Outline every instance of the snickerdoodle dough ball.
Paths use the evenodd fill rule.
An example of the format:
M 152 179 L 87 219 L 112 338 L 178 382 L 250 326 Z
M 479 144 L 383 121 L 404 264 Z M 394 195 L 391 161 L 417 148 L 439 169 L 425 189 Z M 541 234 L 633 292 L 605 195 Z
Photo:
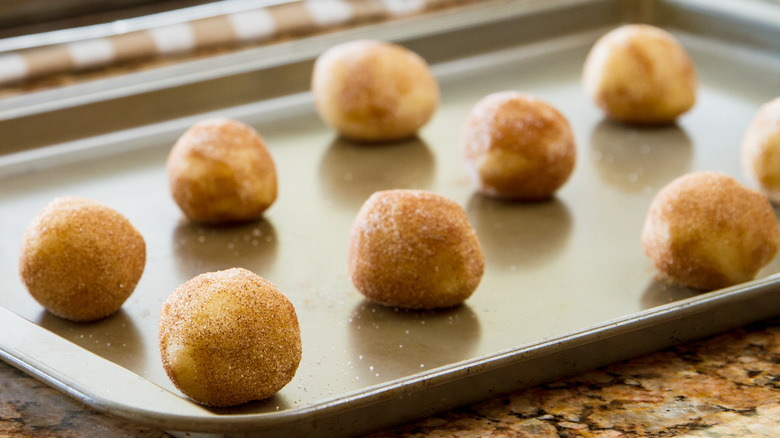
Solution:
M 322 53 L 315 62 L 311 85 L 315 106 L 322 119 L 342 136 L 353 140 L 371 142 L 391 141 L 414 136 L 421 127 L 427 123 L 437 109 L 440 89 L 425 60 L 415 53 L 397 44 L 371 40 L 359 40 L 338 45 Z
M 576 150 L 573 132 L 567 120 L 558 110 L 548 103 L 531 95 L 514 91 L 505 91 L 489 95 L 480 100 L 470 112 L 463 133 L 463 155 L 466 169 L 475 188 L 482 193 L 495 197 L 519 200 L 534 201 L 550 198 L 568 179 L 573 171 L 576 160 Z
M 199 122 L 188 129 L 176 142 L 169 154 L 166 165 L 172 197 L 187 217 L 194 222 L 216 224 L 243 222 L 259 219 L 275 200 L 277 195 L 277 176 L 274 161 L 263 139 L 254 129 L 240 122 L 228 119 L 212 119 Z
M 415 309 L 431 309 L 455 306 L 470 297 L 479 284 L 484 271 L 484 256 L 478 239 L 461 206 L 446 197 L 422 190 L 389 190 L 374 193 L 362 206 L 353 224 L 349 240 L 348 271 L 354 285 L 367 299 L 383 305 Z
M 51 313 L 65 319 L 80 322 L 99 320 L 116 312 L 133 292 L 144 271 L 146 256 L 146 250 L 144 238 L 125 216 L 113 209 L 94 200 L 77 197 L 62 197 L 52 201 L 39 212 L 28 226 L 23 237 L 19 259 L 19 269 L 21 278 L 32 297 Z
M 661 274 L 677 282 L 697 289 L 710 290 L 726 287 L 753 279 L 761 269 L 773 259 L 778 247 L 778 225 L 773 209 L 765 196 L 740 184 L 730 176 L 715 172 L 699 172 L 682 176 L 664 187 L 652 201 L 642 232 L 641 241 L 647 255 Z
M 775 203 L 780 203 L 780 97 L 762 105 L 745 132 L 741 146 L 743 170 L 749 180 Z
M 174 290 L 162 307 L 158 327 L 158 339 L 163 367 L 174 385 L 192 400 L 205 405 L 220 407 L 232 406 L 270 397 L 292 380 L 300 363 L 302 350 L 300 328 L 294 307 L 278 288 L 263 278 L 243 268 L 235 268 L 227 270 L 201 274 L 186 282 Z
M 587 56 L 584 67 L 583 82 L 585 90 L 609 118 L 632 124 L 662 124 L 674 122 L 676 118 L 691 109 L 695 103 L 698 83 L 698 78 L 695 65 L 683 46 L 668 31 L 641 23 L 622 26 L 604 35 L 596 42 Z

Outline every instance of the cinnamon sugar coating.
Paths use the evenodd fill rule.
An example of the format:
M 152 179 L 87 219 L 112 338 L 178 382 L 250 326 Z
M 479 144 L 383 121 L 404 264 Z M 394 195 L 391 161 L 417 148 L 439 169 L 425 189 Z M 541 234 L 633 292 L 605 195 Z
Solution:
M 26 229 L 20 250 L 19 261 L 20 276 L 31 296 L 52 314 L 72 321 L 87 322 L 102 319 L 116 312 L 133 292 L 144 271 L 146 256 L 145 240 L 127 218 L 111 208 L 91 199 L 75 197 L 62 197 L 54 200 L 40 211 Z
M 328 50 L 319 56 L 314 65 L 311 86 L 316 108 L 322 119 L 342 136 L 354 140 L 372 142 L 390 141 L 411 137 L 433 116 L 440 98 L 438 85 L 425 60 L 415 53 L 397 44 L 370 40 L 361 40 L 341 44 Z
M 549 198 L 567 181 L 573 171 L 576 161 L 576 150 L 573 133 L 567 119 L 553 106 L 531 95 L 514 91 L 505 91 L 489 95 L 480 100 L 470 112 L 463 133 L 463 155 L 466 169 L 474 186 L 483 194 L 507 199 L 535 201 Z
M 652 201 L 642 232 L 641 241 L 647 255 L 661 274 L 684 285 L 703 290 L 711 290 L 738 284 L 753 279 L 761 269 L 774 258 L 778 247 L 778 228 L 776 216 L 768 200 L 761 194 L 742 185 L 730 176 L 714 172 L 698 172 L 683 176 L 673 181 L 661 190 Z
M 293 378 L 300 362 L 302 351 L 300 329 L 294 307 L 278 288 L 263 278 L 243 268 L 200 274 L 178 287 L 162 306 L 159 322 L 158 338 L 163 367 L 174 385 L 194 401 L 209 406 L 224 407 L 267 398 L 279 391 Z
M 475 232 L 471 226 L 462 207 L 445 197 L 423 190 L 390 190 L 375 192 L 362 206 L 353 224 L 349 240 L 348 271 L 355 287 L 370 300 L 384 305 L 415 309 L 431 309 L 455 306 L 469 298 L 477 287 L 484 272 L 484 256 Z
M 608 117 L 622 122 L 636 124 L 661 124 L 673 122 L 677 117 L 691 109 L 695 103 L 698 84 L 698 77 L 694 63 L 684 48 L 673 35 L 660 28 L 644 24 L 632 24 L 622 26 L 604 35 L 594 44 L 585 61 L 583 73 L 583 83 L 585 90 Z
M 766 103 L 761 106 L 745 132 L 741 145 L 742 161 L 744 173 L 758 189 L 768 196 L 773 203 L 780 203 L 780 96 Z
M 174 200 L 188 218 L 194 222 L 217 224 L 251 221 L 261 218 L 265 210 L 271 206 L 277 195 L 277 176 L 274 161 L 264 141 L 254 129 L 240 122 L 228 119 L 212 119 L 196 123 L 183 134 L 172 148 L 166 163 L 170 190 Z

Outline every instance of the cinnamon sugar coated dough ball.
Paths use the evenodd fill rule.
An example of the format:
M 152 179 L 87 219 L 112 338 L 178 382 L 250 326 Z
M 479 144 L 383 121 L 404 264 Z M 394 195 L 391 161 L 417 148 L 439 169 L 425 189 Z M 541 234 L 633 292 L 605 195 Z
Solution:
M 622 26 L 604 35 L 596 42 L 587 56 L 583 73 L 583 84 L 586 91 L 608 117 L 622 122 L 636 124 L 661 124 L 673 122 L 679 116 L 691 109 L 695 103 L 698 83 L 698 77 L 694 63 L 682 45 L 668 31 L 641 23 Z
M 179 286 L 162 306 L 158 329 L 159 348 L 164 369 L 174 385 L 192 400 L 205 405 L 220 407 L 232 406 L 270 397 L 292 380 L 300 363 L 302 350 L 300 328 L 294 307 L 278 288 L 263 278 L 243 268 L 232 269 L 201 274 Z
M 505 91 L 486 96 L 475 105 L 468 116 L 463 135 L 463 155 L 466 168 L 472 182 L 478 191 L 494 197 L 531 201 L 549 198 L 567 181 L 573 171 L 576 160 L 576 150 L 574 136 L 566 118 L 553 106 L 531 95 L 513 91 Z
M 439 100 L 439 90 L 437 82 L 423 58 L 408 49 L 396 44 L 370 40 L 360 40 L 335 46 L 320 55 L 314 65 L 311 86 L 316 109 L 323 120 L 345 138 L 361 141 L 376 142 L 396 140 L 414 136 L 421 127 L 427 123 L 436 110 Z
M 475 232 L 460 205 L 442 196 L 422 190 L 389 190 L 374 193 L 362 206 L 353 224 L 349 240 L 348 271 L 354 285 L 369 300 L 385 305 L 413 309 L 431 309 L 455 306 L 470 297 L 479 284 L 484 271 L 484 256 Z
M 667 277 L 684 285 L 703 290 L 712 290 L 737 284 L 753 279 L 761 269 L 773 259 L 778 247 L 778 225 L 773 209 L 765 196 L 740 184 L 730 176 L 714 172 L 699 172 L 683 176 L 671 182 L 658 193 L 652 202 L 643 229 L 641 239 L 645 252 L 658 270 Z
M 773 203 L 780 203 L 780 97 L 762 105 L 745 132 L 741 146 L 743 170 L 754 186 L 760 189 Z
M 274 161 L 264 141 L 254 129 L 240 122 L 228 119 L 213 119 L 197 123 L 188 129 L 174 145 L 168 157 L 166 165 L 172 197 L 187 217 L 194 222 L 217 224 L 249 221 L 261 218 L 265 210 L 271 206 L 277 195 L 277 176 Z
M 75 197 L 62 197 L 52 201 L 39 212 L 28 226 L 23 237 L 19 259 L 20 276 L 31 296 L 52 314 L 72 321 L 87 322 L 101 319 L 115 313 L 133 292 L 144 271 L 146 256 L 145 242 L 142 236 L 126 217 L 111 208 L 91 199 Z

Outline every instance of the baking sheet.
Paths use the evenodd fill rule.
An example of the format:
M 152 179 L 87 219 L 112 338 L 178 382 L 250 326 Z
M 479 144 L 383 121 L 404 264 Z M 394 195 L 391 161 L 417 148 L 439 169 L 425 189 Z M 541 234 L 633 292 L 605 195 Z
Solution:
M 74 119 L 95 113 L 94 107 L 76 105 L 0 122 L 0 127 L 24 144 L 25 133 L 17 129 L 33 120 L 51 122 L 53 138 L 40 128 L 37 147 L 17 145 L 0 158 L 0 276 L 4 277 L 0 305 L 0 357 L 100 410 L 169 430 L 220 433 L 249 432 L 262 436 L 351 435 L 586 369 L 780 313 L 777 258 L 750 284 L 705 294 L 657 281 L 638 241 L 646 210 L 655 192 L 677 175 L 700 169 L 721 170 L 743 180 L 739 166 L 739 142 L 758 105 L 780 94 L 780 50 L 771 14 L 736 15 L 692 2 L 646 2 L 642 12 L 618 2 L 527 2 L 526 9 L 500 1 L 490 7 L 508 11 L 501 20 L 402 38 L 403 42 L 431 59 L 442 89 L 442 106 L 417 139 L 379 146 L 356 145 L 340 140 L 315 116 L 308 93 L 295 92 L 224 107 L 196 106 L 192 114 L 163 113 L 155 124 L 116 121 L 116 130 L 85 138 L 58 138 L 60 114 Z M 156 323 L 162 301 L 180 284 L 200 272 L 243 266 L 273 281 L 294 303 L 302 328 L 303 359 L 294 380 L 273 398 L 229 409 L 206 409 L 183 398 L 163 373 L 156 344 Z M 387 188 L 422 188 L 446 195 L 465 208 L 485 250 L 487 269 L 480 287 L 462 307 L 436 312 L 408 312 L 369 304 L 352 287 L 345 271 L 348 231 L 360 205 L 373 191 Z M 72 324 L 45 313 L 27 294 L 18 279 L 16 259 L 22 232 L 34 215 L 52 198 L 65 195 L 87 196 L 101 201 L 124 213 L 146 237 L 148 255 L 146 271 L 136 290 L 118 314 L 93 325 Z M 578 162 L 573 176 L 552 201 L 533 204 L 502 203 L 473 193 L 460 162 L 459 135 L 468 110 L 485 94 L 506 89 L 526 90 L 552 103 L 570 120 L 577 139 Z M 186 223 L 168 194 L 163 163 L 173 142 L 192 122 L 214 116 L 234 117 L 251 124 L 266 138 L 276 162 L 280 180 L 279 198 L 261 222 L 226 228 L 208 228 Z M 580 74 L 585 55 L 597 37 L 622 22 L 644 17 L 669 24 L 696 61 L 701 80 L 699 103 L 674 126 L 641 130 L 605 121 L 580 88 Z M 130 96 L 136 113 L 153 107 L 161 95 L 174 99 L 183 86 Z M 727 40 L 717 40 L 697 14 L 737 25 Z M 249 84 L 228 79 L 206 86 L 199 101 L 220 100 L 220 86 Z M 127 111 L 125 98 L 98 104 Z M 751 37 L 751 26 L 764 23 L 762 35 Z M 301 73 L 309 63 L 301 59 L 296 65 Z

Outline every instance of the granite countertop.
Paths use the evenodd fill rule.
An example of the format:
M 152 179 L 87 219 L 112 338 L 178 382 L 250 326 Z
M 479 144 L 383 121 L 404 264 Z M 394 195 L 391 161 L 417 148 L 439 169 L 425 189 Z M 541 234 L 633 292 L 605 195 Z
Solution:
M 372 438 L 399 436 L 437 437 L 453 436 L 466 437 L 506 436 L 527 437 L 592 437 L 607 438 L 648 436 L 723 437 L 780 437 L 780 317 L 733 330 L 701 341 L 684 344 L 568 378 L 514 393 L 372 434 Z M 123 436 L 134 437 L 166 437 L 165 432 L 98 413 L 0 361 L 0 436 L 51 437 Z

